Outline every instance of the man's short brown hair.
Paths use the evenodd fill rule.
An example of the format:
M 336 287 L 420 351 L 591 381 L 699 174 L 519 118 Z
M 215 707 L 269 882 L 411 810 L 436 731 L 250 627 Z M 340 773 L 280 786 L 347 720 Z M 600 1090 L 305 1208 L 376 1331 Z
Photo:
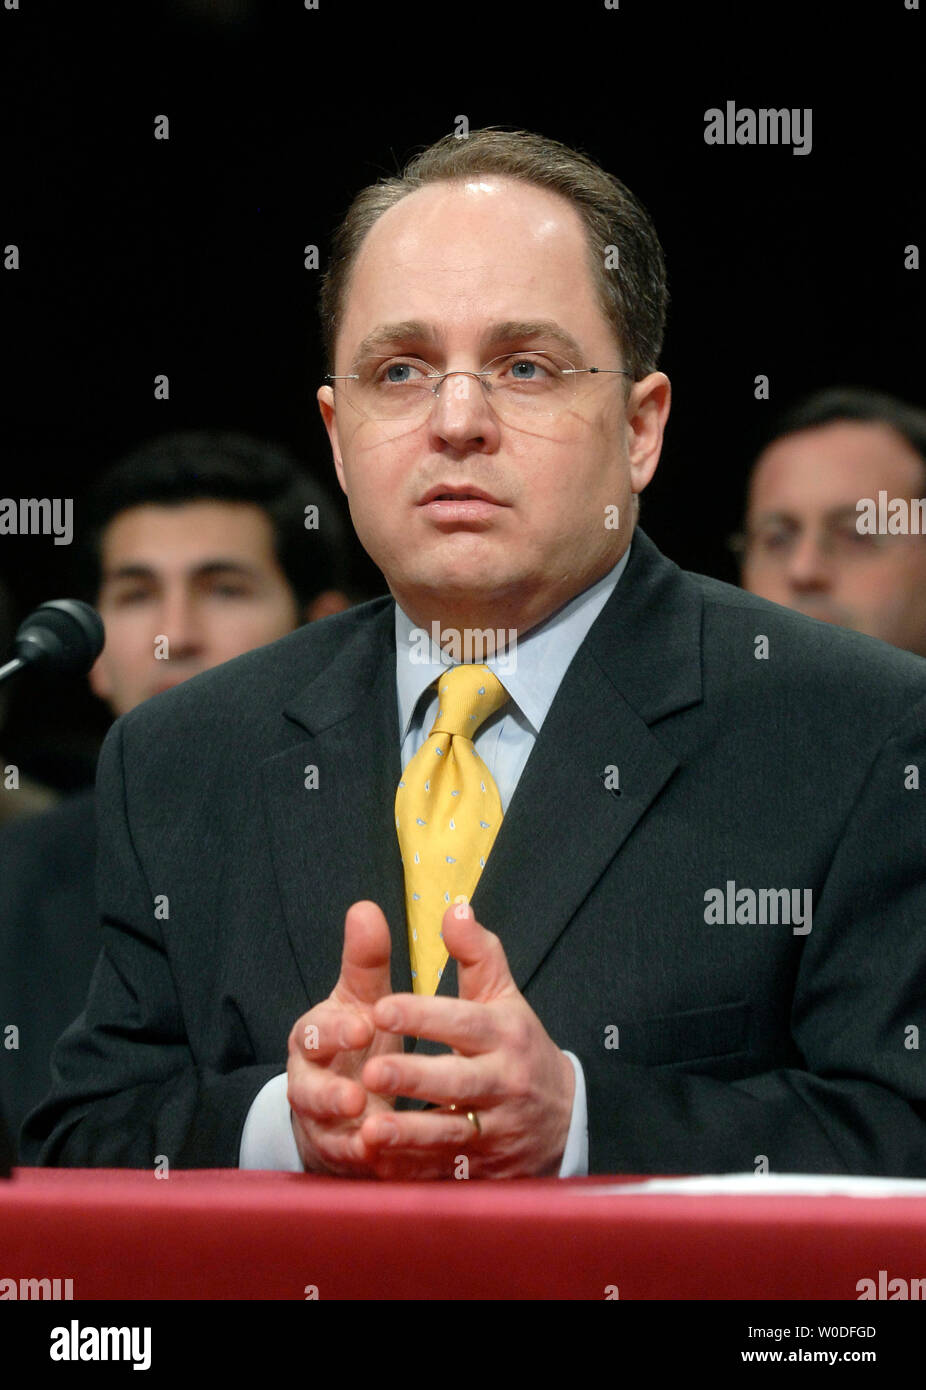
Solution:
M 663 250 L 647 211 L 626 186 L 586 156 L 558 142 L 530 132 L 484 128 L 461 138 L 449 133 L 411 159 L 399 176 L 383 178 L 359 192 L 333 236 L 329 266 L 322 278 L 320 298 L 321 326 L 328 373 L 335 373 L 335 344 L 352 269 L 366 234 L 383 213 L 425 185 L 483 174 L 503 175 L 556 193 L 570 203 L 582 218 L 587 234 L 590 267 L 601 307 L 623 351 L 625 364 L 636 381 L 656 369 L 663 340 L 668 294 Z M 617 267 L 608 270 L 609 248 L 617 248 Z

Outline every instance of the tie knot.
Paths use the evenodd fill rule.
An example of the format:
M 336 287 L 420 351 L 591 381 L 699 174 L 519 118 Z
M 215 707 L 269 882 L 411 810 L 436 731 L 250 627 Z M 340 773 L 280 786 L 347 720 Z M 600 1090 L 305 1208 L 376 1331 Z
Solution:
M 431 734 L 439 732 L 473 739 L 481 724 L 509 699 L 508 691 L 486 665 L 458 664 L 438 679 L 439 706 Z

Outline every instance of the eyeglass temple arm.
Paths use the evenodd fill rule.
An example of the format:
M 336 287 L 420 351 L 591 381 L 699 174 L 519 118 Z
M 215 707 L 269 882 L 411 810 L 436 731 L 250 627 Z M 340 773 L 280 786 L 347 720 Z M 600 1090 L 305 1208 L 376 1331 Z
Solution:
M 585 372 L 598 374 L 602 373 L 615 374 L 623 374 L 632 377 L 633 373 L 626 369 L 605 369 L 597 367 L 588 367 L 590 368 L 575 369 L 563 368 L 563 374 L 577 374 Z

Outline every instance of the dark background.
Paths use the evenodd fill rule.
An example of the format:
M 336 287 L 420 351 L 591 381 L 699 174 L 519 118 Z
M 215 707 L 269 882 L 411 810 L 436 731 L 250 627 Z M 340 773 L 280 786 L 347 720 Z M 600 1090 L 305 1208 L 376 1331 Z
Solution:
M 666 249 L 672 298 L 663 364 L 674 384 L 674 404 L 660 470 L 643 500 L 642 523 L 660 547 L 681 565 L 736 582 L 725 539 L 738 524 L 745 473 L 773 414 L 810 389 L 835 384 L 869 385 L 926 405 L 920 344 L 924 303 L 921 272 L 904 270 L 904 246 L 924 241 L 923 14 L 903 2 L 705 5 L 623 0 L 615 11 L 598 2 L 441 5 L 321 0 L 316 12 L 297 0 L 124 0 L 118 5 L 21 1 L 19 12 L 0 8 L 1 243 L 20 246 L 21 270 L 0 272 L 4 352 L 0 496 L 73 497 L 78 530 L 82 490 L 97 472 L 138 440 L 171 428 L 241 428 L 290 445 L 309 466 L 334 479 L 327 441 L 313 396 L 323 371 L 315 308 L 318 275 L 303 268 L 303 247 L 318 244 L 324 266 L 328 237 L 356 191 L 468 117 L 471 130 L 487 124 L 536 130 L 583 149 L 627 183 L 649 208 Z M 0 748 L 23 768 L 65 787 L 86 779 L 106 715 L 80 682 L 50 688 L 28 676 L 19 682 Z M 814 148 L 806 157 L 785 148 L 706 146 L 704 112 L 729 100 L 742 107 L 812 107 Z M 0 537 L 0 574 L 12 588 L 19 612 L 66 591 L 68 553 L 49 539 Z M 170 402 L 153 400 L 153 377 L 169 374 Z M 758 373 L 770 377 L 770 401 L 753 397 Z M 170 140 L 153 139 L 154 117 L 170 119 Z

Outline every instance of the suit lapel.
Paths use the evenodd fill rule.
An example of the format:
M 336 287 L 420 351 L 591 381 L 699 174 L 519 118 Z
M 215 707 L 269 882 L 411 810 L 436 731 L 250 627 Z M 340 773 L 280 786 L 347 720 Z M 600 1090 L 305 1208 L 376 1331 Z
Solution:
M 327 996 L 339 975 L 345 911 L 353 902 L 369 898 L 383 909 L 392 933 L 392 983 L 395 990 L 411 989 L 402 868 L 394 821 L 394 800 L 400 769 L 395 673 L 394 610 L 392 602 L 349 640 L 342 652 L 282 712 L 295 734 L 300 728 L 309 735 L 268 760 L 263 768 L 264 805 L 270 843 L 287 929 L 310 1005 Z M 306 788 L 306 768 L 318 768 L 318 788 Z
M 650 727 L 669 715 L 700 701 L 701 598 L 696 586 L 637 529 L 626 571 L 567 671 L 528 760 L 471 903 L 479 921 L 500 936 L 518 989 L 522 990 L 638 822 L 674 772 L 678 762 Z M 457 994 L 456 966 L 451 962 L 440 983 L 439 994 Z M 617 768 L 620 792 L 616 797 L 602 779 L 606 769 Z

